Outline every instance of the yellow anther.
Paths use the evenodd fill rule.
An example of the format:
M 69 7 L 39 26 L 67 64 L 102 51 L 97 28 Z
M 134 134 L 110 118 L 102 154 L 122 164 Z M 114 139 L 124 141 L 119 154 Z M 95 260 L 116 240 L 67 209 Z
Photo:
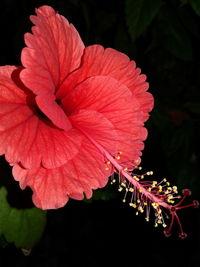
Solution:
M 153 175 L 153 171 L 150 171 L 150 175 Z
M 147 202 L 142 203 L 146 206 L 147 204 Z
M 149 221 L 149 217 L 146 217 L 145 219 L 148 223 Z
M 158 227 L 158 225 L 159 224 L 155 223 L 154 227 Z
M 139 189 L 139 192 L 142 193 L 142 189 Z
M 158 187 L 160 193 L 161 191 L 162 193 L 162 186 L 161 185 Z
M 167 184 L 168 187 L 170 184 L 170 182 L 165 183 Z
M 127 167 L 122 170 L 127 171 L 128 171 L 128 168 Z
M 129 206 L 133 207 L 133 203 L 132 202 L 128 204 L 131 205 Z
M 133 178 L 137 181 L 141 180 L 136 176 L 133 176 Z
M 148 191 L 151 192 L 151 188 L 148 188 Z
M 132 188 L 129 188 L 130 193 L 131 192 L 134 192 L 134 188 L 130 187 Z
M 160 205 L 157 203 L 153 202 L 152 205 L 154 209 L 158 209 L 156 208 Z
M 143 179 L 144 177 L 144 175 L 141 175 L 140 178 Z
M 173 186 L 172 188 L 174 192 L 174 193 L 178 193 L 177 186 Z
M 106 171 L 110 170 L 109 167 L 106 167 L 105 169 Z
M 167 179 L 165 178 L 162 180 L 165 182 L 167 182 Z
M 162 224 L 162 221 L 160 220 L 156 221 L 159 223 L 157 224 Z
M 123 199 L 122 202 L 125 203 L 126 201 L 126 199 Z
M 137 206 L 134 202 L 132 206 L 134 208 L 136 208 Z
M 162 212 L 162 210 L 160 208 L 157 212 L 159 213 L 157 214 L 161 214 Z M 159 218 L 161 218 L 160 216 Z
M 121 183 L 121 186 L 126 187 L 126 184 L 125 183 Z
M 120 192 L 124 189 L 121 187 L 119 187 L 118 190 Z
M 127 188 L 125 188 L 126 192 L 128 192 L 130 190 Z
M 140 212 L 136 212 L 136 215 L 140 214 L 138 213 Z
M 140 166 L 137 168 L 140 170 L 142 170 L 142 167 Z
M 122 155 L 124 153 L 121 151 L 119 151 L 118 154 Z
M 167 226 L 164 222 L 162 225 L 165 229 Z
M 138 198 L 137 203 L 140 203 L 140 200 Z
M 145 210 L 141 207 L 138 207 L 138 209 L 142 214 L 144 211 Z
M 106 162 L 104 163 L 108 165 L 112 163 L 110 161 L 106 161 Z
M 114 158 L 118 160 L 121 158 L 121 157 L 119 155 Z

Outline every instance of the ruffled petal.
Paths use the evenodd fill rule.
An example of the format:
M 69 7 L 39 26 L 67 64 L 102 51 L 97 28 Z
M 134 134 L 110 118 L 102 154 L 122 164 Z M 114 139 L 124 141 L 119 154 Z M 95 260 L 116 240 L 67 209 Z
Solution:
M 144 146 L 142 141 L 146 139 L 147 135 L 147 130 L 144 128 L 141 113 L 138 109 L 138 102 L 133 100 L 130 90 L 122 83 L 108 76 L 95 76 L 87 79 L 74 88 L 74 90 L 63 99 L 63 107 L 67 114 L 72 114 L 80 109 L 95 110 L 108 119 L 113 126 L 117 134 L 117 139 L 115 141 L 118 152 L 123 152 L 123 156 L 121 156 L 121 162 L 127 162 L 133 161 L 140 162 L 141 151 Z M 113 144 L 114 140 L 111 139 L 107 141 Z M 88 129 L 88 133 L 93 132 Z M 111 154 L 113 153 L 108 150 Z
M 56 209 L 64 206 L 67 202 L 69 197 L 79 200 L 83 199 L 84 193 L 88 199 L 92 196 L 92 189 L 96 189 L 105 186 L 108 180 L 109 175 L 112 173 L 112 170 L 106 170 L 103 156 L 86 137 L 83 140 L 79 153 L 71 160 L 61 167 L 53 169 L 46 169 L 41 167 L 36 169 L 28 170 L 21 168 L 17 163 L 13 169 L 13 175 L 16 180 L 19 181 L 22 189 L 28 186 L 33 190 L 33 201 L 36 206 L 42 209 Z
M 36 109 L 33 104 L 34 96 L 25 88 L 19 88 L 20 83 L 19 76 L 20 69 L 10 66 L 0 68 L 0 155 L 5 154 L 6 158 L 10 164 L 14 164 L 19 161 L 25 168 L 34 168 L 38 167 L 42 164 L 45 168 L 54 168 L 62 165 L 72 158 L 77 154 L 81 144 L 81 136 L 76 129 L 71 129 L 70 131 L 66 132 L 54 127 L 49 121 L 39 116 Z
M 54 93 L 59 86 L 69 73 L 76 69 L 80 64 L 81 57 L 84 49 L 84 46 L 78 33 L 72 24 L 70 24 L 65 18 L 54 11 L 54 9 L 48 6 L 43 6 L 35 10 L 37 15 L 38 16 L 31 16 L 30 19 L 35 25 L 32 29 L 33 34 L 27 33 L 25 35 L 25 42 L 27 46 L 22 51 L 21 59 L 22 63 L 25 68 L 21 74 L 21 78 L 24 84 L 37 95 L 49 92 Z
M 150 93 L 146 93 L 149 86 L 146 80 L 146 76 L 143 74 L 141 74 L 141 70 L 137 68 L 135 62 L 130 60 L 128 56 L 111 48 L 104 49 L 101 45 L 93 45 L 85 48 L 81 67 L 70 75 L 64 82 L 59 89 L 57 93 L 57 97 L 61 99 L 66 95 L 78 84 L 90 77 L 100 75 L 109 76 L 119 81 L 125 85 L 131 90 L 133 97 L 133 101 L 138 103 L 138 108 L 142 115 L 142 119 L 145 120 L 148 118 L 148 112 L 152 111 L 153 105 L 153 98 Z M 145 109 L 144 106 L 144 101 L 145 103 Z

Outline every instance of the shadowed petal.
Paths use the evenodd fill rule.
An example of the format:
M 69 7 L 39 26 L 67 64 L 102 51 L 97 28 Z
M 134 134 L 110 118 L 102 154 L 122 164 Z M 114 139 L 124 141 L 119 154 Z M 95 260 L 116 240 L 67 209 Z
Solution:
M 69 73 L 74 70 L 79 66 L 84 47 L 79 35 L 73 25 L 68 22 L 65 18 L 54 11 L 54 9 L 48 6 L 43 6 L 35 10 L 37 15 L 38 16 L 30 16 L 31 20 L 36 26 L 32 27 L 33 34 L 29 33 L 25 34 L 25 42 L 27 46 L 22 51 L 21 59 L 22 63 L 25 68 L 20 75 L 23 83 L 37 95 L 49 92 L 54 93 L 59 86 Z
M 81 143 L 81 135 L 74 129 L 69 130 L 71 131 L 66 132 L 54 127 L 48 120 L 39 116 L 36 108 L 33 104 L 34 97 L 31 92 L 20 89 L 17 85 L 19 82 L 19 70 L 18 68 L 10 66 L 0 68 L 0 155 L 5 154 L 6 158 L 10 164 L 14 164 L 19 161 L 25 168 L 35 168 L 40 166 L 40 164 L 47 168 L 52 168 L 60 166 L 64 164 L 76 154 L 77 154 Z

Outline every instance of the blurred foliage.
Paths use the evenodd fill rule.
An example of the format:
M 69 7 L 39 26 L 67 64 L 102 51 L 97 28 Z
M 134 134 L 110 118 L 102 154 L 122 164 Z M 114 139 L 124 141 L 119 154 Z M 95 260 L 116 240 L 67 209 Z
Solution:
M 133 39 L 134 40 L 140 36 L 142 34 L 146 32 L 147 26 L 149 26 L 154 18 L 157 14 L 162 4 L 162 0 L 153 0 L 155 1 L 147 0 L 136 0 L 134 1 L 130 0 L 126 0 L 125 12 L 127 24 L 129 31 L 130 34 Z
M 45 212 L 41 210 L 36 208 L 26 209 L 17 209 L 10 206 L 6 199 L 7 193 L 5 187 L 1 187 L 0 190 L 0 233 L 1 239 L 0 237 L 0 242 L 4 247 L 6 244 L 6 242 L 13 243 L 19 248 L 27 250 L 33 247 L 40 239 L 45 227 L 46 221 Z
M 189 0 L 188 3 L 192 6 L 193 10 L 197 13 L 196 14 L 200 16 L 200 1 L 198 0 Z
M 31 24 L 28 19 L 29 15 L 34 13 L 34 8 L 46 4 L 51 5 L 74 24 L 86 45 L 97 43 L 107 47 L 111 47 L 125 53 L 132 59 L 136 61 L 138 65 L 147 76 L 150 86 L 150 92 L 155 96 L 155 106 L 150 118 L 146 125 L 149 132 L 148 138 L 145 143 L 145 147 L 142 164 L 145 170 L 151 170 L 155 171 L 156 178 L 166 176 L 173 184 L 177 184 L 180 189 L 186 187 L 191 189 L 195 198 L 199 198 L 200 178 L 200 144 L 199 140 L 200 132 L 200 25 L 200 0 L 95 0 L 31 0 L 27 1 L 1 0 L 0 7 L 0 29 L 1 33 L 0 52 L 0 64 L 20 64 L 20 51 L 24 47 L 23 34 L 30 30 Z M 112 198 L 117 198 L 118 194 L 113 193 L 113 188 L 109 187 L 95 191 L 93 199 L 108 200 Z M 6 179 L 9 170 L 5 170 L 2 179 Z M 27 199 L 31 200 L 31 194 L 28 194 Z

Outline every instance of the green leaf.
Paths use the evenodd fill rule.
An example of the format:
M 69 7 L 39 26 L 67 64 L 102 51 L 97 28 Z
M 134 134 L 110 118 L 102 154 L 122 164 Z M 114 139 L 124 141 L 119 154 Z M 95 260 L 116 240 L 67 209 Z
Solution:
M 5 188 L 1 186 L 0 191 L 0 235 L 3 235 L 8 243 L 13 243 L 19 248 L 31 249 L 40 239 L 45 227 L 46 221 L 46 217 L 45 213 L 41 210 L 36 208 L 26 209 L 18 209 L 11 207 L 7 201 L 7 192 Z
M 151 1 L 153 0 L 126 0 L 125 12 L 126 14 L 126 20 L 131 37 L 134 39 L 138 38 L 147 28 L 150 24 L 158 12 L 162 4 L 162 0 L 157 0 Z
M 196 12 L 197 15 L 200 16 L 200 0 L 190 0 L 190 4 L 195 12 Z

